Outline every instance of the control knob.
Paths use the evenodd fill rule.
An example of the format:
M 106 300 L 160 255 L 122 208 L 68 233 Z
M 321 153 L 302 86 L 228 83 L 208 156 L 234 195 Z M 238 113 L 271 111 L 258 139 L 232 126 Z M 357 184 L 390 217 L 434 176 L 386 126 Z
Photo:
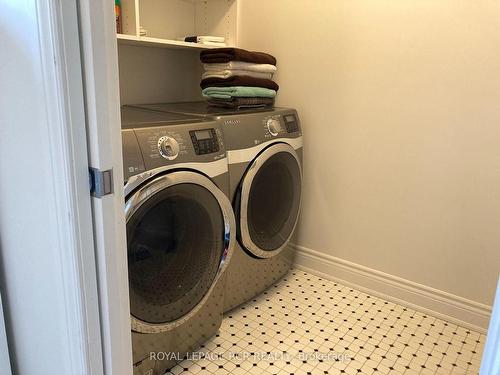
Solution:
M 269 133 L 273 136 L 277 136 L 279 133 L 281 129 L 281 125 L 279 120 L 272 118 L 267 120 L 267 126 Z
M 177 141 L 172 137 L 166 136 L 162 137 L 158 140 L 158 149 L 162 157 L 168 160 L 173 160 L 178 156 L 179 152 L 179 145 Z

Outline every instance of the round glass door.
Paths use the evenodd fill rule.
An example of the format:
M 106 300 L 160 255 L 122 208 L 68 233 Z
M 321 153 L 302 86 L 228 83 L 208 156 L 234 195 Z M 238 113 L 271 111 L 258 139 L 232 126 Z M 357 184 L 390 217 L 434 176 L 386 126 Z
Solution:
M 159 177 L 134 194 L 127 202 L 127 244 L 129 279 L 130 304 L 131 314 L 138 326 L 157 326 L 175 321 L 193 312 L 210 290 L 223 263 L 228 251 L 227 230 L 228 215 L 225 197 L 213 195 L 212 191 L 222 194 L 210 180 L 193 172 L 176 172 L 169 175 Z
M 245 249 L 255 256 L 263 258 L 268 258 L 277 254 L 285 247 L 293 233 L 299 214 L 301 198 L 301 171 L 299 159 L 294 149 L 289 145 L 280 143 L 269 147 L 257 157 L 247 171 L 241 185 L 239 215 L 239 239 Z

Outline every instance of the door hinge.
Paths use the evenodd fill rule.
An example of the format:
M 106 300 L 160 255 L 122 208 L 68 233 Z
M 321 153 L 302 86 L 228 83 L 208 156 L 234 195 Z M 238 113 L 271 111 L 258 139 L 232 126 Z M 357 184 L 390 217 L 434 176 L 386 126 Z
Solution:
M 94 197 L 100 198 L 106 195 L 113 194 L 113 176 L 112 169 L 103 171 L 91 167 L 89 170 L 90 194 Z

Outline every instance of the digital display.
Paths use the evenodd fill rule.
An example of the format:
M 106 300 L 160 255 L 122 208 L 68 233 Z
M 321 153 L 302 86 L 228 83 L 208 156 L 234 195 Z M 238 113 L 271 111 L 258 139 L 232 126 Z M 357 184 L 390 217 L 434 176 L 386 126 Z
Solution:
M 195 135 L 197 140 L 203 140 L 210 139 L 212 138 L 212 134 L 210 130 L 203 130 L 201 131 L 195 131 Z
M 295 120 L 295 116 L 291 115 L 289 115 L 285 116 L 286 123 L 287 122 L 294 122 Z

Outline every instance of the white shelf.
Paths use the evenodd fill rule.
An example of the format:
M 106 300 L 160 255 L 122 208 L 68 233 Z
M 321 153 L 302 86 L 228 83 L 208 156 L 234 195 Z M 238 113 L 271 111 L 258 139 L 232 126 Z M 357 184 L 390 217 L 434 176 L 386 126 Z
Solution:
M 117 34 L 117 39 L 119 44 L 142 46 L 158 48 L 179 49 L 203 50 L 208 49 L 217 48 L 216 46 L 212 46 L 189 42 L 148 37 L 137 36 L 124 34 Z

